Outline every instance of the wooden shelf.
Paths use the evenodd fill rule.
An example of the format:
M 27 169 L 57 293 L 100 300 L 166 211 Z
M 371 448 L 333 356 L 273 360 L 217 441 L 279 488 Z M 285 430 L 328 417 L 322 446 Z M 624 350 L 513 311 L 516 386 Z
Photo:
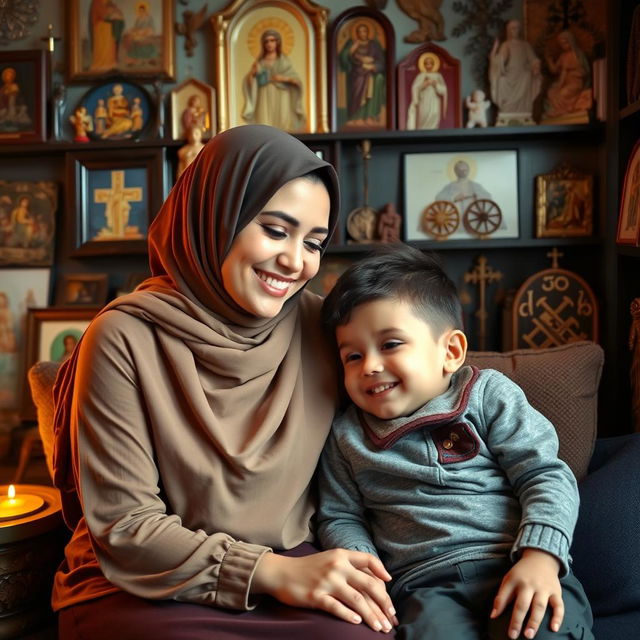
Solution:
M 630 104 L 620 110 L 619 118 L 622 120 L 635 114 L 640 112 L 640 100 Z
M 410 240 L 411 245 L 420 249 L 428 249 L 436 251 L 442 250 L 446 251 L 453 250 L 484 250 L 521 249 L 539 249 L 554 247 L 590 247 L 602 245 L 603 241 L 598 237 L 590 237 L 586 238 L 545 238 L 537 239 L 519 238 L 487 240 L 446 240 L 442 241 L 420 240 Z M 377 244 L 359 243 L 349 244 L 328 244 L 327 253 L 332 254 L 354 254 L 365 253 L 372 250 Z M 640 258 L 640 247 L 637 247 L 637 254 Z
M 128 149 L 137 148 L 135 149 L 166 147 L 166 148 L 182 146 L 185 142 L 182 140 L 158 139 L 99 141 L 94 141 L 87 143 L 82 143 L 71 141 L 52 141 L 39 143 L 0 145 L 0 154 L 5 157 L 28 155 L 56 155 L 71 151 L 84 151 Z
M 629 257 L 640 258 L 640 246 L 626 245 L 617 245 L 616 249 L 619 256 L 624 256 Z

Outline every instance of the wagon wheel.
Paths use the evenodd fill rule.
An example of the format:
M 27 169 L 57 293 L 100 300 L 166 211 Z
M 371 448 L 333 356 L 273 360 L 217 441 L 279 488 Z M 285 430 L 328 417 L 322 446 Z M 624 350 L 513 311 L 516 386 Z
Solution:
M 470 204 L 465 211 L 463 218 L 463 223 L 467 232 L 480 238 L 485 238 L 498 229 L 502 220 L 502 214 L 500 208 L 494 201 L 487 199 L 477 199 Z
M 424 232 L 438 239 L 444 239 L 453 233 L 459 225 L 460 217 L 457 207 L 451 202 L 444 200 L 437 200 L 426 207 L 422 215 L 421 227 Z

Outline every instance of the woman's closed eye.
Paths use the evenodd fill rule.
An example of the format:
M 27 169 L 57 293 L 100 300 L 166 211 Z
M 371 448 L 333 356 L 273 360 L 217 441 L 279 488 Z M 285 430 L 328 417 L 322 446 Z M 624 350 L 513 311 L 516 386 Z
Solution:
M 278 240 L 283 240 L 289 237 L 289 232 L 283 227 L 276 225 L 262 223 L 261 226 L 266 234 L 271 238 Z M 311 237 L 304 240 L 304 244 L 307 249 L 313 252 L 320 252 L 324 247 L 324 239 Z
M 265 224 L 261 224 L 261 226 L 267 235 L 272 238 L 277 239 L 285 239 L 288 235 L 286 231 L 281 227 Z

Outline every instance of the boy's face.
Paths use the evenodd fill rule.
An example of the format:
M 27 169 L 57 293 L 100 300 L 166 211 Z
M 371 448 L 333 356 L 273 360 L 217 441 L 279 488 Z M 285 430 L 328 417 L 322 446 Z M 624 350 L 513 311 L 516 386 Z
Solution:
M 434 337 L 430 326 L 416 315 L 411 306 L 405 302 L 392 299 L 384 299 L 366 303 L 355 308 L 348 323 L 337 327 L 336 336 L 344 372 L 345 387 L 352 401 L 365 411 L 381 419 L 390 419 L 409 415 L 448 389 L 451 374 L 459 367 L 458 360 L 454 364 L 449 352 L 449 341 L 452 333 L 461 333 L 453 329 L 444 331 L 442 336 Z

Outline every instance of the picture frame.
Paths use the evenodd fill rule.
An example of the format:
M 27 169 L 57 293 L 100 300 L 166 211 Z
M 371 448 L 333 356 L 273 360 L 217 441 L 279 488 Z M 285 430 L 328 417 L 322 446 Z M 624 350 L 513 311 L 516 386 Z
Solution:
M 21 380 L 24 375 L 25 333 L 27 310 L 32 307 L 45 307 L 49 302 L 51 272 L 50 268 L 9 268 L 2 270 L 2 282 L 0 286 L 0 322 L 2 326 L 0 341 L 0 414 L 18 414 L 21 400 Z
M 120 151 L 101 151 L 68 153 L 66 157 L 66 177 L 67 197 L 75 231 L 75 239 L 72 256 L 87 256 L 111 254 L 133 254 L 146 253 L 146 234 L 151 221 L 160 207 L 164 191 L 163 181 L 165 149 L 130 149 L 124 154 Z
M 370 7 L 353 7 L 339 14 L 332 25 L 329 42 L 329 67 L 331 114 L 331 127 L 333 131 L 391 130 L 395 128 L 396 87 L 395 82 L 395 35 L 392 23 L 381 11 Z M 374 67 L 366 70 L 365 65 Z
M 640 245 L 640 140 L 635 143 L 628 160 L 620 200 L 620 208 L 616 239 L 617 244 L 624 245 Z
M 56 220 L 56 213 L 58 206 L 58 187 L 56 183 L 45 181 L 33 182 L 0 180 L 0 266 L 10 265 L 23 266 L 45 266 L 53 264 Z
M 73 307 L 80 306 L 93 306 L 102 307 L 106 303 L 108 287 L 108 274 L 104 273 L 66 273 L 59 276 L 55 302 L 57 306 Z
M 198 126 L 202 131 L 202 139 L 208 139 L 217 133 L 217 124 L 215 94 L 215 89 L 211 86 L 194 78 L 189 78 L 170 91 L 171 119 L 171 136 L 175 141 L 188 138 L 188 128 Z
M 84 332 L 98 311 L 96 307 L 89 308 L 85 307 L 49 307 L 47 308 L 29 308 L 26 319 L 25 350 L 19 416 L 24 421 L 33 421 L 37 419 L 36 409 L 31 396 L 27 378 L 27 374 L 31 366 L 40 361 L 62 362 L 68 358 Z
M 328 118 L 326 32 L 328 9 L 307 0 L 232 0 L 226 8 L 211 17 L 215 45 L 214 54 L 217 83 L 218 127 L 220 131 L 242 124 L 259 123 L 272 125 L 293 133 L 325 133 L 329 131 Z M 261 64 L 259 59 L 267 47 L 274 47 L 279 56 L 271 67 Z M 275 82 L 270 79 L 271 74 L 289 78 L 289 82 Z
M 418 46 L 397 64 L 397 74 L 398 130 L 438 129 L 459 128 L 462 122 L 461 77 L 461 68 L 460 61 L 443 48 L 431 42 Z
M 174 80 L 175 39 L 174 34 L 174 0 L 119 0 L 114 6 L 108 7 L 106 0 L 69 0 L 66 4 L 68 38 L 67 43 L 67 81 L 72 82 L 84 82 L 115 74 L 135 78 L 162 79 L 169 82 Z
M 113 78 L 108 81 L 100 84 L 89 89 L 79 101 L 74 111 L 74 118 L 80 109 L 84 108 L 90 119 L 91 126 L 85 131 L 90 140 L 136 140 L 145 134 L 154 120 L 155 112 L 155 105 L 149 93 L 142 85 L 120 78 Z
M 20 144 L 44 142 L 47 136 L 46 125 L 46 111 L 48 80 L 48 72 L 46 51 L 39 50 L 17 50 L 0 52 L 0 144 Z
M 587 237 L 593 235 L 593 176 L 582 173 L 567 164 L 561 164 L 548 173 L 536 176 L 536 238 Z
M 444 241 L 479 239 L 519 238 L 518 188 L 518 162 L 517 151 L 512 149 L 487 151 L 465 151 L 404 154 L 404 211 L 403 222 L 405 241 L 431 240 Z M 473 214 L 483 210 L 491 214 L 490 219 L 493 223 L 493 231 L 482 235 L 483 225 L 474 226 L 479 218 Z M 497 206 L 500 215 L 495 215 Z

